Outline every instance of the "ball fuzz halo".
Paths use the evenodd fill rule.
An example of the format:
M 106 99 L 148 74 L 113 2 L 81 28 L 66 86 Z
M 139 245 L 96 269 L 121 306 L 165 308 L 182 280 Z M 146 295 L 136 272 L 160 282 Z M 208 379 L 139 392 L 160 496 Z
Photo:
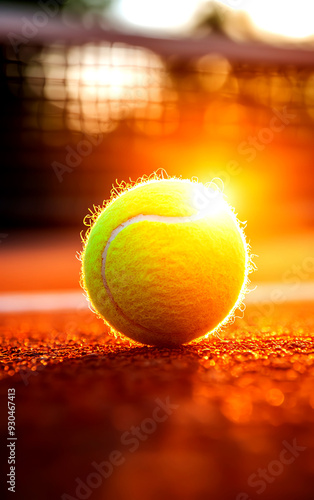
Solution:
M 82 266 L 81 283 L 94 310 L 109 326 L 114 335 L 122 334 L 136 342 L 160 346 L 175 346 L 187 343 L 215 332 L 232 319 L 235 311 L 242 303 L 247 289 L 248 275 L 253 267 L 248 245 L 241 224 L 222 193 L 214 182 L 204 185 L 194 180 L 171 178 L 161 178 L 156 174 L 153 178 L 143 179 L 133 185 L 123 184 L 120 190 L 114 189 L 111 198 L 105 206 L 89 216 L 90 226 L 85 239 L 82 255 Z

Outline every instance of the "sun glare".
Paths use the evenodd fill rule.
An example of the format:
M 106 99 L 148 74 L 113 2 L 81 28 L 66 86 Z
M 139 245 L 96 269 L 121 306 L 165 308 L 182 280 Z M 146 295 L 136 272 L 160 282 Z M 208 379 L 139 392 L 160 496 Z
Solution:
M 310 0 L 300 0 L 296 2 L 287 2 L 283 0 L 266 0 L 259 2 L 255 0 L 220 0 L 216 2 L 234 10 L 242 10 L 247 13 L 255 28 L 262 31 L 289 38 L 304 39 L 314 34 L 313 18 L 314 10 L 314 3 Z M 113 15 L 124 22 L 148 30 L 180 32 L 188 27 L 192 27 L 196 15 L 206 3 L 216 3 L 212 0 L 208 2 L 204 0 L 154 0 L 150 1 L 144 0 L 118 0 L 113 8 Z
M 149 29 L 164 30 L 171 29 L 175 30 L 189 25 L 195 13 L 200 5 L 204 3 L 203 0 L 160 0 L 156 1 L 140 0 L 119 0 L 115 8 L 116 13 L 122 20 L 134 25 Z
M 264 31 L 286 37 L 300 39 L 304 39 L 314 34 L 313 15 L 314 17 L 314 4 L 312 0 L 300 0 L 297 2 L 288 2 L 284 0 L 263 0 L 263 2 L 249 1 L 245 9 L 256 27 Z

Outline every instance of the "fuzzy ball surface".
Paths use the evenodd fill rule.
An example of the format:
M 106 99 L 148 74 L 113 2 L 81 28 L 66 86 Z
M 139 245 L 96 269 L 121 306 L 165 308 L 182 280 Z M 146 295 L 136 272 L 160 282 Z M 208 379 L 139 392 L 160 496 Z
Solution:
M 82 256 L 82 282 L 88 298 L 96 311 L 113 329 L 138 342 L 160 346 L 174 346 L 184 344 L 211 332 L 227 321 L 243 297 L 246 285 L 249 258 L 244 234 L 232 209 L 218 190 L 193 181 L 173 179 L 164 179 L 143 182 L 127 190 L 112 200 L 96 218 L 87 236 Z

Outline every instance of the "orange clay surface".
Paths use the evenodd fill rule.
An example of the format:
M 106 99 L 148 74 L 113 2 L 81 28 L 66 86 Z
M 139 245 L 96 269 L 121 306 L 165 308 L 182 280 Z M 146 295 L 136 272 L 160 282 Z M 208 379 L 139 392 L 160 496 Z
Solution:
M 312 500 L 314 471 L 314 320 L 313 303 L 277 305 L 270 316 L 262 314 L 256 305 L 247 307 L 244 319 L 238 319 L 221 334 L 221 338 L 214 337 L 200 343 L 170 350 L 132 344 L 108 336 L 105 325 L 89 311 L 0 315 L 1 361 L 1 399 L 5 407 L 8 387 L 16 389 L 17 463 L 19 491 L 14 498 L 49 500 L 61 499 L 64 492 L 75 499 L 76 477 L 84 480 L 93 470 L 92 462 L 106 461 L 113 450 L 119 450 L 125 460 L 90 495 L 91 500 L 153 500 L 157 499 L 204 500 L 236 500 L 240 492 L 248 494 L 238 499 L 289 500 Z M 155 411 L 157 398 L 175 406 L 165 420 L 156 424 L 154 432 L 142 435 L 135 452 L 130 451 L 131 445 L 123 444 L 121 436 L 134 427 L 140 427 Z M 265 490 L 261 496 L 248 482 L 250 475 L 269 468 L 280 473 L 275 476 L 268 472 Z M 284 447 L 284 441 L 302 448 L 289 465 L 274 465 Z M 6 423 L 2 418 L 1 430 L 6 437 Z

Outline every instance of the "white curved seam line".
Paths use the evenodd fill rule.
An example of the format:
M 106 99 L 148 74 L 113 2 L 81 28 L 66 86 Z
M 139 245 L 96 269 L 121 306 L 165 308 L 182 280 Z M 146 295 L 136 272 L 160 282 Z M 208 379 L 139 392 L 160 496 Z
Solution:
M 204 217 L 206 211 L 200 211 L 190 216 L 182 217 L 172 217 L 153 215 L 145 215 L 141 214 L 136 216 L 121 224 L 115 229 L 112 232 L 110 237 L 107 242 L 102 255 L 102 269 L 101 267 L 102 280 L 107 293 L 110 300 L 114 306 L 117 312 L 129 322 L 135 326 L 144 329 L 145 331 L 149 331 L 149 329 L 141 325 L 134 322 L 124 314 L 123 310 L 119 306 L 115 301 L 107 282 L 105 274 L 106 261 L 109 248 L 111 243 L 122 230 L 131 225 L 139 222 L 144 221 L 170 223 L 170 224 L 191 222 L 195 221 Z
M 145 215 L 141 214 L 132 218 L 125 222 L 121 224 L 115 229 L 112 232 L 110 237 L 107 242 L 102 255 L 102 276 L 104 280 L 105 278 L 103 272 L 104 272 L 106 261 L 108 251 L 110 244 L 123 229 L 135 223 L 143 221 L 170 223 L 171 224 L 192 222 L 200 219 L 204 217 L 206 212 L 204 211 L 200 211 L 190 216 L 182 217 L 172 217 L 153 215 Z
M 200 211 L 190 216 L 182 217 L 172 217 L 153 215 L 145 215 L 141 214 L 132 218 L 125 222 L 121 224 L 115 229 L 112 232 L 110 237 L 107 242 L 102 255 L 102 277 L 105 287 L 107 286 L 105 274 L 105 268 L 108 250 L 111 243 L 122 230 L 127 227 L 135 223 L 143 221 L 153 221 L 173 224 L 177 223 L 181 223 L 192 222 L 200 219 L 204 217 L 205 213 L 204 211 Z

